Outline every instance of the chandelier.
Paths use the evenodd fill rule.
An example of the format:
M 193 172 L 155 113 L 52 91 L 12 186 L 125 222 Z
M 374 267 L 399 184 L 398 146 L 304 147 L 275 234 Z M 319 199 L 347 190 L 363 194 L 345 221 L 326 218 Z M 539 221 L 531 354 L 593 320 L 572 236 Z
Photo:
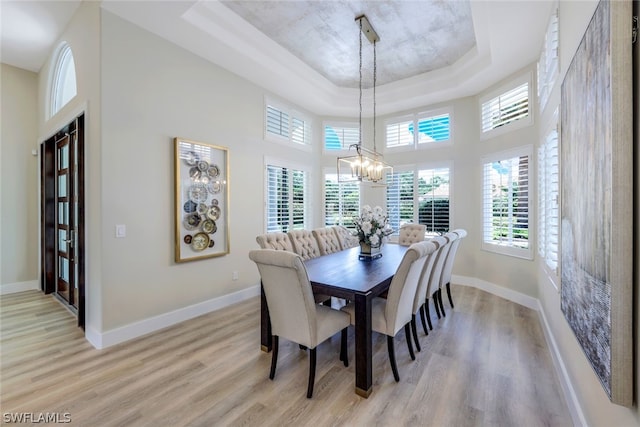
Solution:
M 386 174 L 393 172 L 393 168 L 383 161 L 383 157 L 376 149 L 376 81 L 377 75 L 376 52 L 376 44 L 379 39 L 379 37 L 364 14 L 354 19 L 358 22 L 360 30 L 359 35 L 359 139 L 357 144 L 350 145 L 349 150 L 354 149 L 356 154 L 337 158 L 338 182 L 363 182 L 384 183 Z M 365 148 L 362 143 L 362 95 L 363 91 L 362 64 L 362 44 L 363 34 L 373 46 L 373 150 Z

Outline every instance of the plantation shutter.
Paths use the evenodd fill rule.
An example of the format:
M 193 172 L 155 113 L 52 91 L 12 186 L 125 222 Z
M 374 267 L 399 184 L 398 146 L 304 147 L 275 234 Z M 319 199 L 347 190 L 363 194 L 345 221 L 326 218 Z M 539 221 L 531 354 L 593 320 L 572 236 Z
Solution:
M 359 128 L 356 123 L 352 126 L 345 125 L 343 126 L 325 125 L 324 144 L 325 150 L 347 150 L 353 144 L 359 144 Z
M 450 211 L 450 205 L 449 201 L 450 193 L 449 168 L 441 168 L 437 169 L 418 170 L 418 199 L 419 203 L 418 212 L 418 222 L 427 226 L 427 233 L 434 234 L 441 234 L 449 231 Z
M 285 112 L 270 105 L 267 105 L 266 114 L 266 129 L 268 133 L 282 137 L 289 138 L 289 115 Z
M 523 118 L 529 116 L 529 106 L 528 83 L 523 84 L 496 97 L 482 104 L 482 131 L 486 132 Z
M 414 221 L 414 171 L 407 171 L 405 172 L 400 172 L 387 175 L 387 212 L 389 219 L 389 223 L 394 232 L 393 234 L 398 234 L 400 226 L 405 223 Z
M 359 215 L 360 207 L 359 198 L 360 188 L 358 183 L 344 182 L 346 183 L 338 183 L 337 174 L 325 174 L 325 226 L 342 225 L 348 228 L 355 228 L 354 219 Z
M 538 96 L 540 108 L 543 109 L 551 93 L 558 71 L 558 45 L 559 41 L 558 34 L 558 13 L 556 9 L 550 19 L 548 25 L 544 43 L 537 67 L 538 85 Z
M 296 170 L 278 166 L 267 165 L 266 224 L 267 222 L 266 231 L 271 232 L 279 231 L 286 232 L 293 229 L 300 229 L 305 228 L 306 223 L 305 208 L 307 189 L 307 177 L 304 171 Z
M 386 124 L 386 146 L 390 148 L 392 147 L 409 146 L 414 145 L 413 120 L 408 120 Z
M 525 249 L 529 249 L 529 165 L 530 155 L 522 155 L 515 157 L 493 161 L 484 162 L 483 167 L 483 242 L 488 244 Z
M 557 129 L 553 129 L 547 135 L 544 144 L 539 147 L 539 174 L 538 178 L 539 186 L 539 216 L 538 251 L 541 257 L 545 260 L 545 264 L 553 271 L 557 273 L 558 257 L 559 227 L 559 210 L 558 206 L 559 198 L 559 159 L 558 134 Z
M 427 117 L 418 119 L 417 124 L 419 132 L 418 133 L 418 144 L 428 143 L 431 142 L 446 141 L 450 139 L 450 114 L 442 114 L 435 116 Z

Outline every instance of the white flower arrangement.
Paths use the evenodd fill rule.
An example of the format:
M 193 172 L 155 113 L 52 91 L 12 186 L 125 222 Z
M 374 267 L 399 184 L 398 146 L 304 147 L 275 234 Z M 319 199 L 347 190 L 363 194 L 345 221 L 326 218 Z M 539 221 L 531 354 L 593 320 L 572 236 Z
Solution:
M 388 223 L 388 218 L 381 207 L 377 206 L 373 209 L 369 205 L 365 205 L 361 210 L 360 217 L 355 220 L 355 224 L 357 229 L 356 234 L 358 237 L 360 242 L 368 245 L 373 248 L 381 247 L 384 237 L 389 235 L 393 232 Z

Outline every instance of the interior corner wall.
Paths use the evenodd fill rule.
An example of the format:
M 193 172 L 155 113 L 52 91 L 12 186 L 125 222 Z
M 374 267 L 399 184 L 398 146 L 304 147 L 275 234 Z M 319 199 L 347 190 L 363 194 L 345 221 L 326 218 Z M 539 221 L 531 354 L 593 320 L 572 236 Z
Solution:
M 637 402 L 637 393 L 640 376 L 637 368 L 640 338 L 640 325 L 637 317 L 628 321 L 634 321 L 634 338 L 636 345 L 635 362 L 636 402 L 632 409 L 610 403 L 609 399 L 579 345 L 560 308 L 560 294 L 544 273 L 539 272 L 538 291 L 541 310 L 556 348 L 551 348 L 564 363 L 565 372 L 560 373 L 565 383 L 569 388 L 567 396 L 578 408 L 581 423 L 592 426 L 640 426 L 640 415 Z M 560 73 L 551 96 L 559 102 L 561 83 L 598 3 L 594 1 L 575 2 L 561 1 L 559 7 Z M 636 271 L 634 287 L 636 306 L 635 312 L 639 306 L 638 275 Z M 639 240 L 640 232 L 635 229 L 635 245 Z M 636 249 L 635 266 L 640 265 L 640 260 Z M 635 198 L 640 197 L 640 189 L 636 185 Z M 640 119 L 636 110 L 636 123 Z M 637 134 L 635 148 L 639 146 Z M 638 149 L 635 154 L 638 160 Z
M 265 141 L 263 135 L 265 91 L 252 83 L 104 10 L 101 21 L 102 34 L 101 83 L 102 101 L 102 198 L 101 202 L 104 332 L 137 322 L 257 286 L 259 282 L 258 271 L 246 254 L 256 247 L 255 236 L 264 232 L 264 156 L 305 164 L 319 165 L 317 153 L 298 150 L 288 145 Z M 179 263 L 174 262 L 174 136 L 226 147 L 229 151 L 229 218 L 229 255 Z M 126 224 L 126 238 L 115 238 L 115 224 Z M 232 280 L 233 271 L 238 271 L 238 280 Z
M 2 198 L 0 204 L 0 233 L 1 237 L 0 260 L 0 286 L 4 287 L 30 282 L 37 287 L 38 273 L 38 214 L 39 210 L 38 197 L 39 155 L 32 155 L 32 150 L 38 150 L 37 135 L 37 104 L 38 82 L 36 73 L 7 65 L 2 63 L 0 72 L 1 104 L 1 122 L 0 177 Z

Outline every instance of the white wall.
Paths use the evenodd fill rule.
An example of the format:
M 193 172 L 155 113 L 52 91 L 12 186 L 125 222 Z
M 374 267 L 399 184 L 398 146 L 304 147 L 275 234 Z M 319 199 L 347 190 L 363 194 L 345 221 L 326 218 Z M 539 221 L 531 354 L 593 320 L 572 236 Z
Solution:
M 575 399 L 582 411 L 583 422 L 592 426 L 640 426 L 640 413 L 637 407 L 627 408 L 610 403 L 608 397 L 592 369 L 560 309 L 560 295 L 545 273 L 541 269 L 538 273 L 538 293 L 542 313 L 548 324 L 561 359 L 563 360 L 569 382 L 569 399 Z M 541 129 L 550 122 L 553 111 L 560 102 L 561 83 L 597 5 L 596 1 L 561 2 L 559 9 L 560 43 L 560 72 L 547 107 L 541 114 Z M 640 325 L 636 317 L 635 322 L 636 362 L 637 366 Z M 638 283 L 634 283 L 636 294 L 636 308 L 638 305 Z M 637 369 L 634 377 L 637 385 L 640 380 Z M 636 197 L 639 197 L 639 189 L 636 185 Z M 640 264 L 636 254 L 635 266 Z M 636 230 L 636 244 L 639 232 Z
M 38 181 L 39 157 L 32 155 L 32 150 L 38 150 L 37 135 L 37 99 L 38 87 L 37 74 L 2 63 L 0 73 L 1 98 L 0 177 L 2 198 L 0 203 L 0 233 L 2 237 L 0 251 L 0 283 L 3 290 L 23 290 L 37 287 L 38 273 L 38 227 L 39 204 Z

